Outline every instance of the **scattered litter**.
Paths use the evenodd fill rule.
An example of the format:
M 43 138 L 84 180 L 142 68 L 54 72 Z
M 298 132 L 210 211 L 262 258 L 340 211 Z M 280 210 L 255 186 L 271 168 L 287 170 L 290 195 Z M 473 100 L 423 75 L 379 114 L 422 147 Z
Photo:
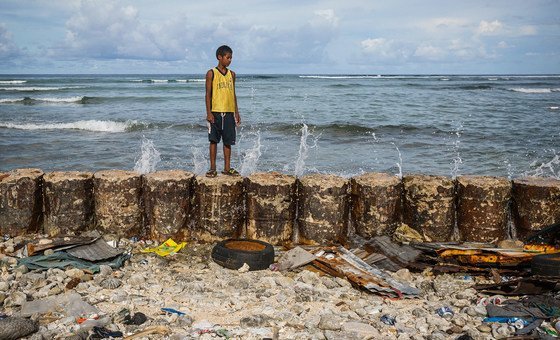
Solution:
M 142 252 L 147 253 L 155 253 L 160 256 L 164 257 L 170 255 L 174 255 L 180 251 L 186 244 L 186 242 L 176 243 L 173 239 L 169 238 L 169 239 L 157 247 L 153 248 L 146 248 L 142 250 Z
M 176 314 L 180 316 L 186 315 L 186 313 L 182 312 L 172 308 L 161 308 L 161 312 L 162 311 L 166 313 Z
M 380 317 L 380 321 L 388 325 L 395 325 L 396 323 L 396 318 L 393 316 L 386 314 L 385 314 Z
M 98 339 L 115 338 L 119 337 L 123 337 L 123 333 L 119 331 L 113 331 L 108 329 L 104 327 L 94 326 L 92 330 L 94 334 L 89 338 Z
M 287 270 L 292 270 L 307 264 L 311 262 L 316 259 L 316 256 L 302 248 L 298 246 L 286 252 L 282 255 L 278 261 L 277 265 L 278 270 L 282 271 Z
M 148 335 L 153 334 L 167 335 L 171 332 L 170 328 L 166 326 L 159 325 L 157 326 L 152 326 L 147 328 L 142 331 L 137 333 L 130 336 L 124 337 L 125 340 L 130 340 L 144 337 Z
M 444 306 L 437 309 L 436 312 L 440 317 L 445 318 L 452 318 L 454 314 L 453 310 L 448 306 Z
M 7 317 L 0 319 L 0 339 L 5 340 L 14 340 L 22 338 L 32 334 L 39 330 L 39 324 L 35 321 L 26 318 L 20 317 Z

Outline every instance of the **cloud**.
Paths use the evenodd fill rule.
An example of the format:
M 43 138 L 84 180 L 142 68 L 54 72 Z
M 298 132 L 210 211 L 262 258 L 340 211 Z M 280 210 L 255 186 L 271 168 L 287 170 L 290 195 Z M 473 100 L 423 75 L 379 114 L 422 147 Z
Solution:
M 529 36 L 536 35 L 537 33 L 537 29 L 535 26 L 531 25 L 524 25 L 526 26 L 521 26 L 518 31 L 519 35 L 525 36 Z
M 384 59 L 407 58 L 409 52 L 403 47 L 401 43 L 391 39 L 379 38 L 371 38 L 360 41 L 362 52 L 367 55 L 375 57 L 379 59 Z
M 429 60 L 440 60 L 444 58 L 447 54 L 445 50 L 439 47 L 436 47 L 429 44 L 420 44 L 416 49 L 413 55 L 417 57 Z
M 4 23 L 0 23 L 0 60 L 8 60 L 12 59 L 21 55 L 22 53 L 18 46 L 13 42 L 11 33 L 6 27 Z
M 492 35 L 497 34 L 501 32 L 504 26 L 503 23 L 498 20 L 495 20 L 491 22 L 486 21 L 482 20 L 479 25 L 476 31 L 477 34 L 484 35 Z

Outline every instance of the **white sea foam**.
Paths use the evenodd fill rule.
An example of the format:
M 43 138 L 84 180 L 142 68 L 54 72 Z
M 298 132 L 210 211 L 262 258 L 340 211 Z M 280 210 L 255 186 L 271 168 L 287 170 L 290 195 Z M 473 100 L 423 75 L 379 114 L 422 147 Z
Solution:
M 547 108 L 550 110 L 558 110 L 559 108 L 559 106 L 551 106 Z
M 496 81 L 499 79 L 497 78 L 486 78 L 490 81 Z
M 532 93 L 534 94 L 539 93 L 544 93 L 559 92 L 560 90 L 560 88 L 510 88 L 509 90 L 511 91 L 525 93 Z
M 67 89 L 71 89 L 84 88 L 82 87 L 2 87 L 0 90 L 7 91 L 24 91 L 22 92 L 29 91 L 53 91 Z
M 5 122 L 0 122 L 0 127 L 25 130 L 64 130 L 68 129 L 73 130 L 81 130 L 97 132 L 108 132 L 113 133 L 124 132 L 136 122 L 134 121 L 121 122 L 111 121 L 89 120 L 79 121 L 68 123 L 31 123 L 21 124 Z
M 149 81 L 152 81 L 150 82 L 157 83 L 166 83 L 170 81 L 166 79 L 153 79 Z
M 379 75 L 374 76 L 370 75 L 362 75 L 350 76 L 352 75 L 344 76 L 334 76 L 314 75 L 300 75 L 299 78 L 321 79 L 365 79 L 380 78 L 383 76 Z
M 0 81 L 0 84 L 22 84 L 28 82 L 25 80 L 3 80 L 5 81 Z
M 4 99 L 0 99 L 0 103 L 15 103 L 24 101 L 24 98 L 2 98 Z
M 60 97 L 50 97 L 32 98 L 32 99 L 37 101 L 48 102 L 60 102 L 65 103 L 80 102 L 82 101 L 84 97 L 82 96 L 75 96 L 73 97 L 68 97 L 64 98 Z

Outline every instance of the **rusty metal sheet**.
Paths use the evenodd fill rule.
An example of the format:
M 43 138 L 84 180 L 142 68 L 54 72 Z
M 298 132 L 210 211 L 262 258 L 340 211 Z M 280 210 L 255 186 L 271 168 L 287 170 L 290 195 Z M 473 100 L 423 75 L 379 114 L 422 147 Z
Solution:
M 48 243 L 33 243 L 31 242 L 26 245 L 24 255 L 27 256 L 32 256 L 45 250 L 50 249 L 57 250 L 61 250 L 77 246 L 91 243 L 96 241 L 97 237 L 66 236 L 67 237 L 56 238 L 52 240 Z
M 336 276 L 344 276 L 356 286 L 361 287 L 371 292 L 386 296 L 399 298 L 404 297 L 413 297 L 419 295 L 419 290 L 393 279 L 390 275 L 375 267 L 370 265 L 362 260 L 344 247 L 326 247 L 315 253 L 317 259 L 312 263 L 320 268 L 324 268 L 326 272 L 334 272 Z
M 66 252 L 75 257 L 86 260 L 91 261 L 97 261 L 109 259 L 119 255 L 123 253 L 123 251 L 112 247 L 105 242 L 101 237 L 93 243 L 76 247 L 66 250 Z

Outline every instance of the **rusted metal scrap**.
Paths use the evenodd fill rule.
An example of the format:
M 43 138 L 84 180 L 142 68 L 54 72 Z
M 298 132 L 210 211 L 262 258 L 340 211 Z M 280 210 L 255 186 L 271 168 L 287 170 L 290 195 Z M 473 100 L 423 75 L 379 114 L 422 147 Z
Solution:
M 535 255 L 560 252 L 560 248 L 548 245 L 527 245 L 519 249 L 506 249 L 490 247 L 488 248 L 483 248 L 455 245 L 448 245 L 436 250 L 437 254 L 442 258 L 454 258 L 460 263 L 471 265 L 495 265 L 505 267 L 514 267 L 528 264 Z
M 419 290 L 395 279 L 383 271 L 365 262 L 357 256 L 345 248 L 341 246 L 339 247 L 329 247 L 323 248 L 314 253 L 317 259 L 313 261 L 313 265 L 329 274 L 341 277 L 345 277 L 354 285 L 365 289 L 373 293 L 395 298 L 411 297 L 415 297 L 419 295 Z
M 58 250 L 62 250 L 82 245 L 90 244 L 96 241 L 99 237 L 66 236 L 52 239 L 45 243 L 37 242 L 30 242 L 25 245 L 23 256 L 32 256 L 36 254 L 40 253 L 48 249 Z

